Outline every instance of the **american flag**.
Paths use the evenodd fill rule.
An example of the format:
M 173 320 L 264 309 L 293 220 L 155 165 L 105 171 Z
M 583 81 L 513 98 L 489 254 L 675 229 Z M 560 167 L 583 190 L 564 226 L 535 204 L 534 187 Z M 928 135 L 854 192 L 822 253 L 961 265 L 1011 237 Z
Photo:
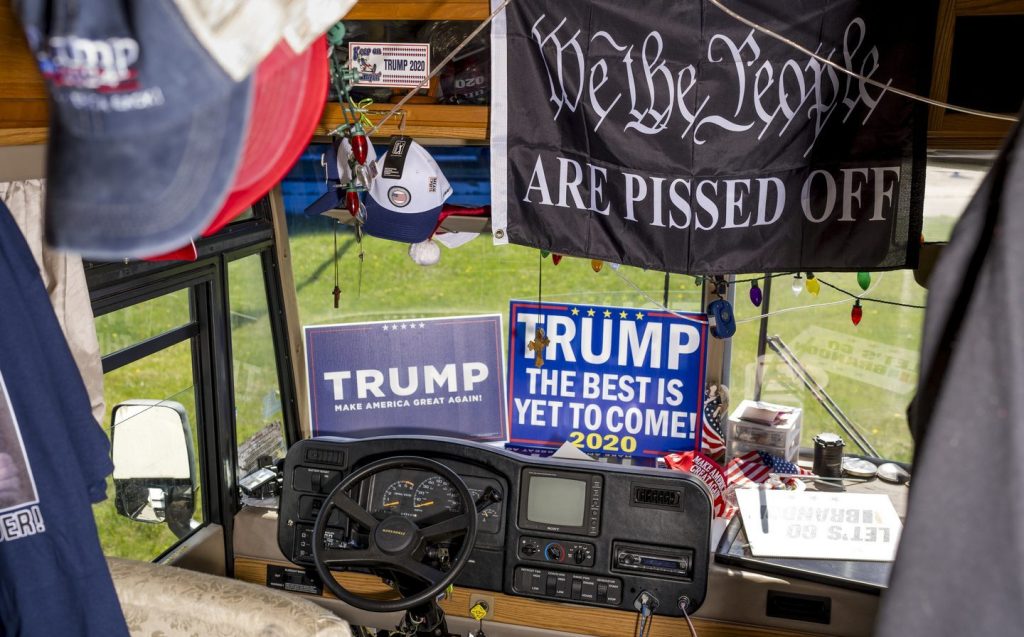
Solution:
M 718 411 L 723 399 L 720 392 L 710 397 L 710 387 L 706 390 L 704 405 L 702 412 L 702 421 L 703 425 L 701 449 L 702 453 L 719 462 L 724 461 L 725 447 L 725 440 L 722 425 L 724 410 Z
M 765 482 L 771 473 L 782 474 L 789 474 L 812 475 L 811 471 L 803 469 L 783 458 L 761 451 L 751 451 L 743 455 L 731 459 L 726 466 L 726 478 L 730 495 L 733 489 L 753 486 Z M 726 504 L 724 515 L 725 519 L 731 519 L 738 510 L 737 506 L 733 504 Z M 789 485 L 797 479 L 789 478 L 782 480 Z M 736 500 L 730 496 L 727 501 L 732 503 Z
M 771 473 L 782 474 L 794 474 L 809 475 L 813 472 L 801 468 L 785 459 L 762 451 L 751 451 L 743 455 L 731 459 L 726 466 L 726 478 L 729 486 L 743 487 L 764 482 Z

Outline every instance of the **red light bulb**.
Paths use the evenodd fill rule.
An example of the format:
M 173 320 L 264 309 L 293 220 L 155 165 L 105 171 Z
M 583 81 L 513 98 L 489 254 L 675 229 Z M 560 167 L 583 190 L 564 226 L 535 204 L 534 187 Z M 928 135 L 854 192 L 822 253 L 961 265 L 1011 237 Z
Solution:
M 557 266 L 561 261 L 564 255 L 552 253 L 552 260 L 553 264 Z
M 345 207 L 353 217 L 356 217 L 359 211 L 360 203 L 358 193 L 354 190 L 349 190 L 346 192 L 345 203 Z
M 852 322 L 856 327 L 860 323 L 863 315 L 864 314 L 858 298 L 855 303 L 851 310 L 851 314 L 850 317 Z
M 352 155 L 357 163 L 361 165 L 365 164 L 368 154 L 368 142 L 366 136 L 361 134 L 353 136 L 351 140 Z

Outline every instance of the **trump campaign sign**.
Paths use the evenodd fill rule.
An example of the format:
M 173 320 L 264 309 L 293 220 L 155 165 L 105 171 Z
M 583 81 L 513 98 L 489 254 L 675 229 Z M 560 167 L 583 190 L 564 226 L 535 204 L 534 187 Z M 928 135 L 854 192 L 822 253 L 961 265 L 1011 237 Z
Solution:
M 447 436 L 485 441 L 505 439 L 504 367 L 501 344 L 501 315 L 470 316 L 314 326 L 304 328 L 312 434 L 357 437 L 418 434 Z
M 509 396 L 510 440 L 513 444 L 555 448 L 567 440 L 588 453 L 656 457 L 669 452 L 699 449 L 708 326 L 705 315 L 629 308 L 512 300 L 510 309 L 509 362 Z

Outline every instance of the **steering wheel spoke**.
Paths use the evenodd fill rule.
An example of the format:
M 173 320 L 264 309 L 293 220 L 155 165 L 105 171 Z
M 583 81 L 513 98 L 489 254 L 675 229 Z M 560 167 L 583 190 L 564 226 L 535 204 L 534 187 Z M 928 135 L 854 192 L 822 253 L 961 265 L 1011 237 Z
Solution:
M 399 561 L 394 565 L 397 569 L 405 573 L 416 577 L 434 586 L 446 576 L 446 573 L 410 557 Z
M 349 549 L 325 548 L 320 551 L 320 557 L 324 564 L 330 567 L 349 566 L 370 566 L 379 563 L 381 560 L 379 553 L 371 549 Z
M 430 542 L 435 542 L 466 534 L 470 522 L 468 513 L 462 513 L 442 521 L 425 527 L 420 530 L 421 537 Z
M 337 490 L 330 498 L 330 502 L 336 506 L 346 515 L 353 520 L 372 532 L 379 521 L 343 491 Z

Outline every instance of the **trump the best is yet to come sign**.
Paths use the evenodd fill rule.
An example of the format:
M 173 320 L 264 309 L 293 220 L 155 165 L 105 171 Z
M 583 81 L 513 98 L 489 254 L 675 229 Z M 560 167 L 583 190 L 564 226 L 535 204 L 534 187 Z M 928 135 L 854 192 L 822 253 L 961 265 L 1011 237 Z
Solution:
M 708 327 L 705 315 L 628 308 L 522 301 L 510 302 L 509 369 L 510 442 L 520 445 L 555 447 L 567 440 L 586 451 L 609 455 L 660 456 L 667 452 L 699 449 L 702 400 Z

